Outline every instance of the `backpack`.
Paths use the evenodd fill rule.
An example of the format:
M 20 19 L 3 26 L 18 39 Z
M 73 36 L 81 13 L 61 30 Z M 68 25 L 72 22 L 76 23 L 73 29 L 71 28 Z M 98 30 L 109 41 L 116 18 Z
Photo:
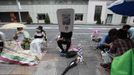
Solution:
M 77 52 L 75 51 L 70 51 L 66 53 L 66 58 L 71 58 L 76 56 L 77 54 Z

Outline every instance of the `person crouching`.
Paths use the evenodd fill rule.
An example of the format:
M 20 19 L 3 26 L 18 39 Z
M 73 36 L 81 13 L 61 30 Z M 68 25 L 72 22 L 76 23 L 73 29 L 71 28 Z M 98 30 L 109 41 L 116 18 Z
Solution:
M 61 50 L 61 56 L 67 55 L 66 54 L 68 51 L 70 47 L 71 43 L 72 32 L 66 32 L 68 33 L 64 32 L 60 32 L 60 36 L 58 40 L 57 39 L 57 43 L 59 47 Z M 66 48 L 64 50 L 63 45 L 66 45 Z

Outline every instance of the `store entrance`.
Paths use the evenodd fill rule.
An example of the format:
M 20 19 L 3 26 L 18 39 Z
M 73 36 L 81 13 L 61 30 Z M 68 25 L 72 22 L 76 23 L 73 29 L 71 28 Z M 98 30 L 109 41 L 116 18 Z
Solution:
M 19 17 L 18 12 L 0 12 L 0 22 L 19 22 Z M 27 18 L 29 15 L 29 13 L 27 12 L 21 12 L 21 16 L 22 22 L 26 22 Z

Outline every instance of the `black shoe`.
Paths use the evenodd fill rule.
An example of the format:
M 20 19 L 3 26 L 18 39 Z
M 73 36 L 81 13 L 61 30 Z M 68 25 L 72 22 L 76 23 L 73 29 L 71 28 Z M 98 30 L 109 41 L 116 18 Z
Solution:
M 65 52 L 61 52 L 60 54 L 61 55 L 59 56 L 66 57 L 66 53 Z

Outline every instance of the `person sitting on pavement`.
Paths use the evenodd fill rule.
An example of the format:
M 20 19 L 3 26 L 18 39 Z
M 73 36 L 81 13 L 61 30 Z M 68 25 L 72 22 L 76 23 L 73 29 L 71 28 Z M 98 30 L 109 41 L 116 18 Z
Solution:
M 35 33 L 34 38 L 42 37 L 41 38 L 43 37 L 45 41 L 47 41 L 47 37 L 45 29 L 44 31 L 42 26 L 38 26 L 38 28 L 37 29 L 39 30 L 39 34 L 37 30 L 37 33 Z
M 111 53 L 113 53 L 117 56 L 121 55 L 128 50 L 132 48 L 134 48 L 134 43 L 129 37 L 128 39 L 127 33 L 128 32 L 122 29 L 119 29 L 117 33 L 117 39 L 111 43 L 110 52 Z
M 130 33 L 131 34 L 129 31 L 129 30 L 131 27 L 132 26 L 125 24 L 127 25 L 123 25 L 123 26 L 124 27 L 120 28 L 126 31 L 127 31 L 127 37 L 131 37 Z
M 132 48 L 134 48 L 134 43 L 129 37 L 128 39 L 128 34 L 126 30 L 120 29 L 117 31 L 117 39 L 112 42 L 111 42 L 109 51 L 109 55 L 112 56 L 112 60 L 115 56 L 119 56 L 126 52 L 128 50 Z M 100 65 L 105 68 L 108 68 L 109 67 L 110 69 L 111 63 L 107 63 L 103 64 L 101 63 Z
M 60 36 L 58 40 L 57 39 L 57 43 L 59 47 L 61 50 L 61 55 L 64 55 L 62 56 L 66 55 L 66 54 L 68 51 L 71 45 L 71 42 L 72 32 L 66 32 L 68 33 L 64 32 L 60 32 Z M 63 44 L 67 46 L 66 47 L 64 50 L 63 45 Z
M 128 38 L 129 36 L 131 40 L 132 39 L 134 43 L 134 28 L 129 25 L 124 25 L 122 28 L 122 29 L 127 31 L 128 33 Z
M 16 32 L 14 36 L 13 35 L 14 40 L 18 41 L 22 41 L 21 42 L 26 38 L 30 38 L 30 36 L 28 32 L 23 29 L 23 27 L 18 27 Z
M 16 32 L 14 36 L 13 35 L 13 39 L 17 42 L 17 46 L 15 48 L 16 51 L 17 47 L 21 49 L 22 49 L 21 45 L 25 39 L 30 39 L 30 34 L 26 31 L 22 28 L 24 27 L 18 27 Z
M 117 29 L 113 28 L 114 29 L 109 30 L 108 34 L 104 34 L 104 36 L 102 37 L 100 42 L 99 43 L 98 47 L 96 47 L 103 51 L 105 52 L 105 50 L 109 50 L 110 46 L 110 43 L 114 40 L 116 39 L 116 35 Z
M 30 45 L 30 48 L 31 52 L 37 54 L 41 54 L 42 56 L 42 53 L 45 48 L 46 44 L 46 39 L 47 41 L 46 37 L 46 33 L 43 32 L 41 27 L 40 26 L 36 29 L 36 33 L 34 35 L 34 41 L 33 39 Z

